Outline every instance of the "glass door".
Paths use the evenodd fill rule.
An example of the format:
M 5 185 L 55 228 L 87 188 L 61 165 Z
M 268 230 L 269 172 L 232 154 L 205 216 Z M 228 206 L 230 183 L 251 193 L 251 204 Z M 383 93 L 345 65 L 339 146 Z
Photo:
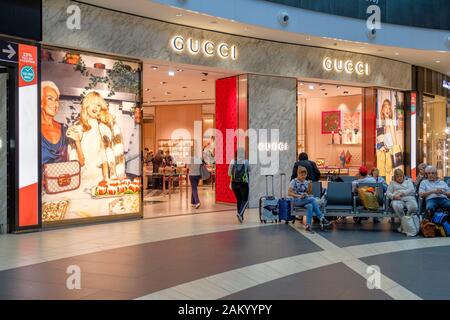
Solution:
M 8 69 L 0 66 L 0 233 L 7 233 L 7 199 L 8 201 L 7 192 L 7 124 L 7 91 L 8 73 Z

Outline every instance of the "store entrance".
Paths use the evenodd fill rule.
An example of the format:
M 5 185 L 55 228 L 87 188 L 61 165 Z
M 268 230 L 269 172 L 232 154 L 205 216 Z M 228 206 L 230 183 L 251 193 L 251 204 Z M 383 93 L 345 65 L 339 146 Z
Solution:
M 7 149 L 8 145 L 8 94 L 8 86 L 10 73 L 8 68 L 0 66 L 0 234 L 8 232 L 8 223 L 10 223 L 8 215 L 8 205 L 10 201 L 8 197 L 8 153 Z
M 230 205 L 217 204 L 215 200 L 215 186 L 216 182 L 215 169 L 215 81 L 233 75 L 212 69 L 171 65 L 143 63 L 143 121 L 142 142 L 144 165 L 143 171 L 144 201 L 144 217 L 149 218 L 173 215 L 201 213 L 230 210 Z M 200 181 L 198 192 L 201 207 L 196 208 L 191 205 L 192 190 L 188 175 L 188 166 L 193 156 L 203 159 L 211 175 L 211 179 Z
M 297 131 L 298 153 L 307 152 L 309 160 L 316 161 L 321 173 L 322 180 L 333 173 L 342 176 L 355 176 L 363 161 L 362 152 L 362 139 L 363 135 L 362 118 L 363 93 L 362 88 L 327 84 L 300 82 L 298 84 L 298 126 Z

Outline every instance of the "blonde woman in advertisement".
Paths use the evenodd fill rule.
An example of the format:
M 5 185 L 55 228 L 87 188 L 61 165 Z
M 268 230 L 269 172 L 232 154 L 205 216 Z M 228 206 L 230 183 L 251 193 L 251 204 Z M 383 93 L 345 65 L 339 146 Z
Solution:
M 380 146 L 377 149 L 377 165 L 379 169 L 379 175 L 387 177 L 386 178 L 388 184 L 391 179 L 394 169 L 391 156 L 394 146 L 398 146 L 397 141 L 397 137 L 395 127 L 395 123 L 392 105 L 390 99 L 385 99 L 383 102 L 380 113 L 380 125 L 384 130 L 384 134 L 378 136 L 377 146 Z
M 108 176 L 108 168 L 104 145 L 99 128 L 99 123 L 98 119 L 101 111 L 107 105 L 105 101 L 98 92 L 92 91 L 86 95 L 82 101 L 79 121 L 77 125 L 73 126 L 68 129 L 68 136 L 70 135 L 74 141 L 82 147 L 78 150 L 70 145 L 69 150 L 70 160 L 79 160 L 83 165 L 81 169 L 81 185 L 80 189 L 91 188 L 103 180 L 106 180 Z

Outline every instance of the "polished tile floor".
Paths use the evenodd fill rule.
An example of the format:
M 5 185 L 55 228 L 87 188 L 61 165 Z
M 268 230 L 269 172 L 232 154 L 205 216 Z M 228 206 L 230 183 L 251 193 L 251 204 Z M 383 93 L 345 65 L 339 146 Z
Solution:
M 215 194 L 213 189 L 208 185 L 199 187 L 199 197 L 201 205 L 197 210 L 191 206 L 191 190 L 184 187 L 182 188 L 176 188 L 173 193 L 164 192 L 163 194 L 161 190 L 147 190 L 144 195 L 144 218 L 154 218 L 189 214 L 206 213 L 232 210 L 234 209 L 234 205 L 223 204 L 215 203 Z
M 375 225 L 369 221 L 357 226 L 350 221 L 338 223 L 327 232 L 306 233 L 303 226 L 298 220 L 295 225 L 277 224 L 260 224 L 257 210 L 253 209 L 247 211 L 243 225 L 238 223 L 233 210 L 208 213 L 110 223 L 18 235 L 0 235 L 0 299 L 248 299 L 253 300 L 270 299 L 450 299 L 449 282 L 450 238 L 411 238 L 395 233 L 395 227 L 387 220 Z M 68 267 L 79 267 L 81 289 L 68 290 Z M 370 290 L 367 283 L 374 267 L 380 269 L 378 288 Z

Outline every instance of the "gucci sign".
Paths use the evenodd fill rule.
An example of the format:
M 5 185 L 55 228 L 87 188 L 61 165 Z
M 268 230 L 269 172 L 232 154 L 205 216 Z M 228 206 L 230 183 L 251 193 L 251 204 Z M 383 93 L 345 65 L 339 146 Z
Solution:
M 174 50 L 178 52 L 182 52 L 186 50 L 193 55 L 202 54 L 208 57 L 211 57 L 216 55 L 223 59 L 228 59 L 237 60 L 237 47 L 223 42 L 216 44 L 214 42 L 207 40 L 201 41 L 197 39 L 190 38 L 184 39 L 184 37 L 178 35 L 173 37 L 171 41 L 171 45 Z
M 327 71 L 334 71 L 340 73 L 345 71 L 347 74 L 351 74 L 355 73 L 360 76 L 364 75 L 369 76 L 369 64 L 361 61 L 356 62 L 356 63 L 351 60 L 346 60 L 346 61 L 338 59 L 333 59 L 326 57 L 323 61 L 323 68 Z

